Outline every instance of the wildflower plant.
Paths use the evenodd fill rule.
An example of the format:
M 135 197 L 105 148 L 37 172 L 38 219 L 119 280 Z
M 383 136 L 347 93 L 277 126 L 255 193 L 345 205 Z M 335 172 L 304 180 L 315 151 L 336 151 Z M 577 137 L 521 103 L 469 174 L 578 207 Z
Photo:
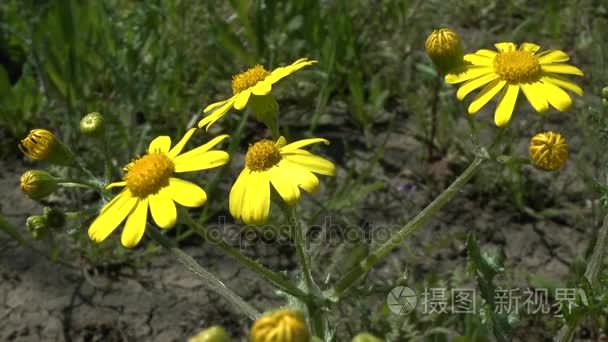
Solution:
M 249 333 L 250 341 L 304 342 L 314 340 L 336 340 L 336 331 L 332 323 L 332 311 L 366 275 L 450 202 L 486 163 L 495 161 L 501 157 L 501 140 L 513 113 L 518 110 L 517 99 L 521 90 L 536 111 L 543 112 L 551 106 L 560 111 L 568 111 L 573 101 L 565 89 L 582 96 L 584 91 L 578 85 L 560 75 L 567 74 L 583 76 L 582 70 L 565 63 L 570 57 L 558 49 L 540 52 L 540 46 L 533 44 L 496 43 L 497 51 L 483 49 L 464 55 L 462 41 L 453 30 L 441 29 L 433 32 L 426 41 L 425 48 L 439 75 L 444 75 L 447 83 L 462 84 L 455 93 L 459 100 L 479 88 L 484 87 L 468 107 L 468 112 L 473 115 L 500 93 L 495 115 L 496 127 L 489 132 L 494 137 L 488 144 L 480 140 L 474 120 L 469 118 L 473 157 L 469 165 L 445 190 L 382 243 L 366 245 L 348 259 L 347 265 L 336 281 L 324 282 L 313 276 L 322 265 L 312 264 L 307 244 L 305 221 L 299 216 L 298 207 L 303 199 L 302 192 L 314 195 L 326 177 L 338 176 L 341 167 L 328 158 L 308 151 L 314 144 L 329 145 L 330 141 L 322 137 L 305 137 L 288 142 L 281 130 L 278 101 L 270 92 L 278 81 L 306 67 L 312 67 L 317 61 L 302 58 L 289 65 L 269 71 L 257 65 L 232 78 L 232 93 L 227 99 L 205 106 L 197 128 L 190 128 L 174 146 L 169 136 L 157 136 L 149 144 L 145 153 L 126 165 L 121 180 L 113 178 L 107 166 L 113 164 L 106 153 L 106 169 L 103 179 L 84 167 L 72 150 L 48 130 L 35 129 L 18 145 L 26 155 L 37 161 L 45 161 L 76 170 L 76 179 L 57 177 L 44 170 L 27 171 L 21 179 L 21 189 L 30 198 L 38 200 L 64 187 L 82 187 L 95 190 L 100 200 L 87 217 L 87 232 L 92 244 L 102 243 L 121 227 L 120 241 L 124 247 L 133 248 L 146 243 L 143 239 L 145 234 L 170 252 L 211 290 L 216 292 L 254 322 Z M 257 226 L 268 222 L 273 205 L 284 212 L 299 266 L 295 276 L 265 267 L 210 231 L 194 214 L 208 201 L 227 204 L 229 212 L 237 222 Z M 282 309 L 265 308 L 258 310 L 182 250 L 165 232 L 180 222 L 266 281 L 287 299 Z M 216 148 L 230 135 L 208 136 L 208 129 L 233 109 L 244 113 L 241 118 L 246 121 L 249 113 L 265 125 L 267 138 L 250 142 L 239 175 L 232 181 L 229 193 L 207 192 L 197 183 L 207 183 L 206 173 L 197 173 L 187 181 L 180 174 L 215 169 L 230 163 L 234 148 L 227 151 Z M 541 170 L 556 171 L 564 166 L 569 156 L 565 138 L 560 134 L 548 130 L 546 133 L 529 132 L 532 137 L 528 151 L 531 162 Z M 502 260 L 482 257 L 474 239 L 471 235 L 467 243 L 475 275 L 487 298 L 494 289 L 493 277 L 502 271 Z M 93 112 L 81 120 L 80 133 L 103 143 L 106 138 L 106 123 L 101 113 Z M 28 228 L 35 238 L 41 238 L 53 227 L 59 227 L 56 213 L 46 213 L 28 218 Z M 230 341 L 230 336 L 219 326 L 202 332 L 190 341 Z M 500 340 L 504 340 L 512 327 L 508 317 L 495 317 L 501 325 L 493 328 Z M 205 136 L 206 143 L 188 150 L 186 146 L 196 133 Z M 380 341 L 376 336 L 363 332 L 355 341 Z

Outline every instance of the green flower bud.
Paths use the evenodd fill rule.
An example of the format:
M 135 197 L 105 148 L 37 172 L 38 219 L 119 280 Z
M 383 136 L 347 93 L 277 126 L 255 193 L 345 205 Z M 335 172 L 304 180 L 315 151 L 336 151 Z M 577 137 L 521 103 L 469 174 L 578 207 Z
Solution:
M 427 37 L 425 44 L 425 50 L 435 65 L 438 71 L 443 74 L 463 64 L 463 60 L 464 54 L 460 38 L 454 31 L 445 28 L 435 30 Z
M 73 155 L 67 147 L 48 130 L 40 129 L 35 129 L 30 132 L 26 138 L 22 140 L 19 146 L 22 152 L 33 160 L 42 161 L 46 161 L 53 164 L 68 166 L 72 165 L 73 161 Z
M 606 107 L 608 107 L 608 99 L 604 98 L 603 100 L 602 98 L 602 104 Z
M 271 94 L 262 96 L 252 95 L 250 98 L 248 103 L 250 107 L 255 118 L 259 121 L 265 124 L 270 130 L 275 137 L 279 137 L 278 124 L 278 104 L 276 100 Z
M 203 330 L 198 334 L 188 339 L 188 342 L 230 342 L 231 340 L 229 334 L 220 326 L 213 326 L 204 330 Z
M 20 177 L 20 187 L 24 194 L 26 194 L 30 199 L 37 200 L 49 195 L 59 188 L 58 179 L 53 176 L 49 173 L 43 170 L 28 170 Z
M 104 131 L 104 121 L 103 117 L 100 113 L 96 112 L 92 112 L 83 117 L 80 122 L 80 132 L 85 135 L 90 136 L 97 136 L 101 135 Z
M 602 97 L 606 99 L 608 99 L 608 85 L 606 88 L 605 86 L 602 90 Z
M 355 336 L 352 340 L 352 342 L 382 342 L 384 341 L 368 333 L 363 332 L 365 333 L 360 333 Z
M 37 240 L 43 238 L 47 234 L 48 230 L 47 222 L 45 217 L 40 215 L 36 215 L 34 216 L 29 216 L 26 222 L 27 231 L 31 234 L 33 238 Z
M 66 223 L 66 216 L 64 212 L 60 210 L 52 208 L 46 207 L 43 210 L 43 216 L 45 217 L 48 227 L 54 229 L 59 229 L 64 227 Z

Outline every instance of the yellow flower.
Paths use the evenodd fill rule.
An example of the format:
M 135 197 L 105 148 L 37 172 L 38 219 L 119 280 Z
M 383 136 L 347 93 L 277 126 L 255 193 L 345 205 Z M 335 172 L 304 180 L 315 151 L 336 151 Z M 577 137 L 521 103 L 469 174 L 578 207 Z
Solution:
M 176 224 L 177 212 L 174 202 L 189 207 L 195 207 L 202 206 L 206 201 L 206 195 L 205 191 L 193 183 L 173 177 L 173 174 L 208 169 L 226 164 L 230 158 L 226 152 L 210 149 L 229 136 L 226 135 L 218 136 L 207 143 L 187 152 L 180 154 L 182 150 L 197 128 L 192 128 L 184 136 L 177 145 L 171 148 L 171 139 L 167 136 L 159 136 L 151 142 L 148 148 L 147 154 L 135 160 L 125 167 L 126 174 L 121 182 L 109 184 L 107 188 L 121 186 L 125 187 L 118 195 L 103 207 L 98 217 L 91 225 L 88 232 L 90 238 L 97 242 L 103 241 L 126 219 L 125 225 L 121 237 L 122 244 L 126 247 L 133 247 L 137 245 L 144 234 L 147 220 L 148 208 L 155 223 L 161 228 L 171 228 Z
M 568 158 L 568 146 L 565 139 L 561 134 L 550 131 L 545 133 L 540 133 L 534 136 L 531 140 L 529 149 L 530 153 L 530 157 L 534 165 L 546 171 L 554 171 L 564 166 Z
M 463 64 L 463 51 L 460 39 L 454 31 L 446 28 L 442 28 L 433 31 L 428 37 L 425 42 L 425 50 L 437 68 L 441 73 L 445 73 L 454 68 Z
M 265 315 L 254 322 L 250 334 L 250 342 L 309 342 L 310 336 L 304 317 L 300 312 L 288 309 L 281 309 Z
M 244 109 L 250 101 L 262 97 L 269 95 L 272 89 L 272 85 L 287 76 L 305 67 L 317 62 L 303 57 L 288 66 L 277 68 L 271 72 L 265 70 L 263 66 L 257 65 L 240 74 L 233 76 L 232 85 L 233 96 L 226 100 L 211 104 L 204 109 L 204 113 L 212 112 L 198 123 L 198 127 L 204 127 L 208 128 L 225 114 L 229 110 L 233 108 L 240 110 Z M 273 99 L 268 99 L 265 101 L 260 101 L 266 106 L 272 106 Z
M 318 188 L 319 180 L 313 173 L 325 175 L 335 175 L 335 164 L 300 148 L 311 144 L 321 142 L 329 144 L 328 140 L 317 138 L 301 140 L 287 145 L 285 138 L 281 136 L 276 143 L 268 140 L 262 140 L 249 147 L 245 159 L 245 167 L 238 177 L 230 192 L 229 206 L 232 216 L 238 219 L 242 219 L 246 224 L 260 224 L 267 221 L 270 208 L 270 187 L 271 183 L 277 192 L 288 205 L 293 205 L 300 199 L 300 188 L 308 192 L 313 192 Z
M 59 165 L 70 165 L 73 161 L 73 155 L 66 146 L 49 131 L 44 129 L 34 129 L 29 132 L 27 137 L 20 142 L 19 147 L 22 152 L 33 160 L 44 161 Z
M 513 112 L 520 89 L 533 107 L 538 112 L 545 112 L 550 105 L 560 111 L 567 111 L 572 103 L 571 97 L 563 88 L 582 96 L 583 90 L 575 84 L 557 74 L 569 74 L 583 76 L 583 72 L 575 66 L 564 63 L 570 59 L 567 54 L 559 50 L 550 50 L 538 53 L 540 46 L 530 43 L 522 43 L 518 50 L 514 43 L 504 42 L 495 44 L 498 52 L 485 49 L 464 56 L 464 61 L 470 63 L 452 71 L 445 76 L 446 83 L 457 83 L 466 82 L 457 90 L 457 99 L 462 100 L 467 94 L 480 87 L 485 86 L 481 92 L 475 97 L 468 108 L 470 114 L 476 113 L 496 95 L 502 91 L 495 113 L 495 124 L 500 127 L 505 126 L 509 121 Z

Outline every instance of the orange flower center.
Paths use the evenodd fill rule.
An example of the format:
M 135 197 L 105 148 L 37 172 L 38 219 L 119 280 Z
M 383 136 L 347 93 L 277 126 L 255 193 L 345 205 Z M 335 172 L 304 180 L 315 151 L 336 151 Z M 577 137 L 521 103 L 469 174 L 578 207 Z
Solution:
M 232 86 L 233 94 L 237 94 L 245 90 L 254 86 L 258 82 L 263 80 L 270 75 L 270 72 L 266 71 L 262 65 L 256 65 L 256 66 L 245 71 L 237 75 L 233 76 L 232 81 Z
M 499 75 L 500 79 L 513 83 L 529 83 L 537 81 L 540 77 L 541 69 L 538 58 L 531 53 L 526 51 L 518 51 L 500 52 L 494 59 L 493 64 L 495 73 Z
M 265 139 L 255 143 L 255 144 L 249 147 L 246 156 L 246 167 L 253 171 L 264 171 L 269 169 L 278 163 L 282 158 L 279 150 L 276 146 L 274 142 Z
M 126 175 L 123 177 L 126 182 L 126 186 L 135 197 L 144 198 L 151 194 L 157 193 L 162 188 L 168 185 L 169 178 L 174 172 L 175 166 L 172 160 L 164 154 L 160 153 L 151 153 L 137 159 L 125 167 Z

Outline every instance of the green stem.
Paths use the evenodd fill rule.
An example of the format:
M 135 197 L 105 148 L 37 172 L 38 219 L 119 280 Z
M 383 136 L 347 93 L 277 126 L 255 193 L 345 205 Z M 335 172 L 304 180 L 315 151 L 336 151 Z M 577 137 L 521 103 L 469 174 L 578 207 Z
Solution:
M 179 262 L 183 265 L 191 272 L 198 276 L 204 282 L 207 287 L 221 296 L 250 318 L 250 319 L 254 320 L 262 315 L 241 297 L 224 285 L 221 280 L 200 265 L 190 256 L 174 245 L 172 241 L 168 239 L 155 228 L 153 227 L 148 227 L 147 231 L 150 237 L 164 247 L 170 250 Z
M 306 291 L 312 295 L 319 294 L 319 288 L 315 283 L 311 273 L 309 256 L 306 252 L 306 242 L 303 227 L 297 213 L 296 207 L 294 206 L 290 209 L 289 226 L 295 228 L 291 231 L 291 235 L 294 237 L 296 252 L 300 270 L 300 276 L 305 286 Z M 307 301 L 305 304 L 307 308 L 309 317 L 311 321 L 312 331 L 313 335 L 319 337 L 324 338 L 324 321 L 322 309 L 313 301 Z
M 285 292 L 302 300 L 307 300 L 308 294 L 299 289 L 280 274 L 273 271 L 265 267 L 256 261 L 242 254 L 238 249 L 231 246 L 221 238 L 216 237 L 210 233 L 208 229 L 194 220 L 186 210 L 183 210 L 181 217 L 184 218 L 184 223 L 200 235 L 206 240 L 223 250 L 224 252 L 263 277 L 264 279 L 277 288 Z
M 346 290 L 352 286 L 357 281 L 368 271 L 400 245 L 407 237 L 421 228 L 446 204 L 466 185 L 484 162 L 489 159 L 489 153 L 483 148 L 476 150 L 476 157 L 468 167 L 450 186 L 396 233 L 386 242 L 373 251 L 355 267 L 343 276 L 338 282 L 335 288 L 329 292 L 328 297 L 333 301 L 338 301 Z
M 599 231 L 593 251 L 584 275 L 592 286 L 598 285 L 597 284 L 599 276 L 608 244 L 608 215 L 606 215 L 603 220 L 603 224 Z M 555 340 L 557 342 L 568 342 L 572 340 L 578 321 L 579 320 L 574 320 L 569 322 L 561 328 Z

